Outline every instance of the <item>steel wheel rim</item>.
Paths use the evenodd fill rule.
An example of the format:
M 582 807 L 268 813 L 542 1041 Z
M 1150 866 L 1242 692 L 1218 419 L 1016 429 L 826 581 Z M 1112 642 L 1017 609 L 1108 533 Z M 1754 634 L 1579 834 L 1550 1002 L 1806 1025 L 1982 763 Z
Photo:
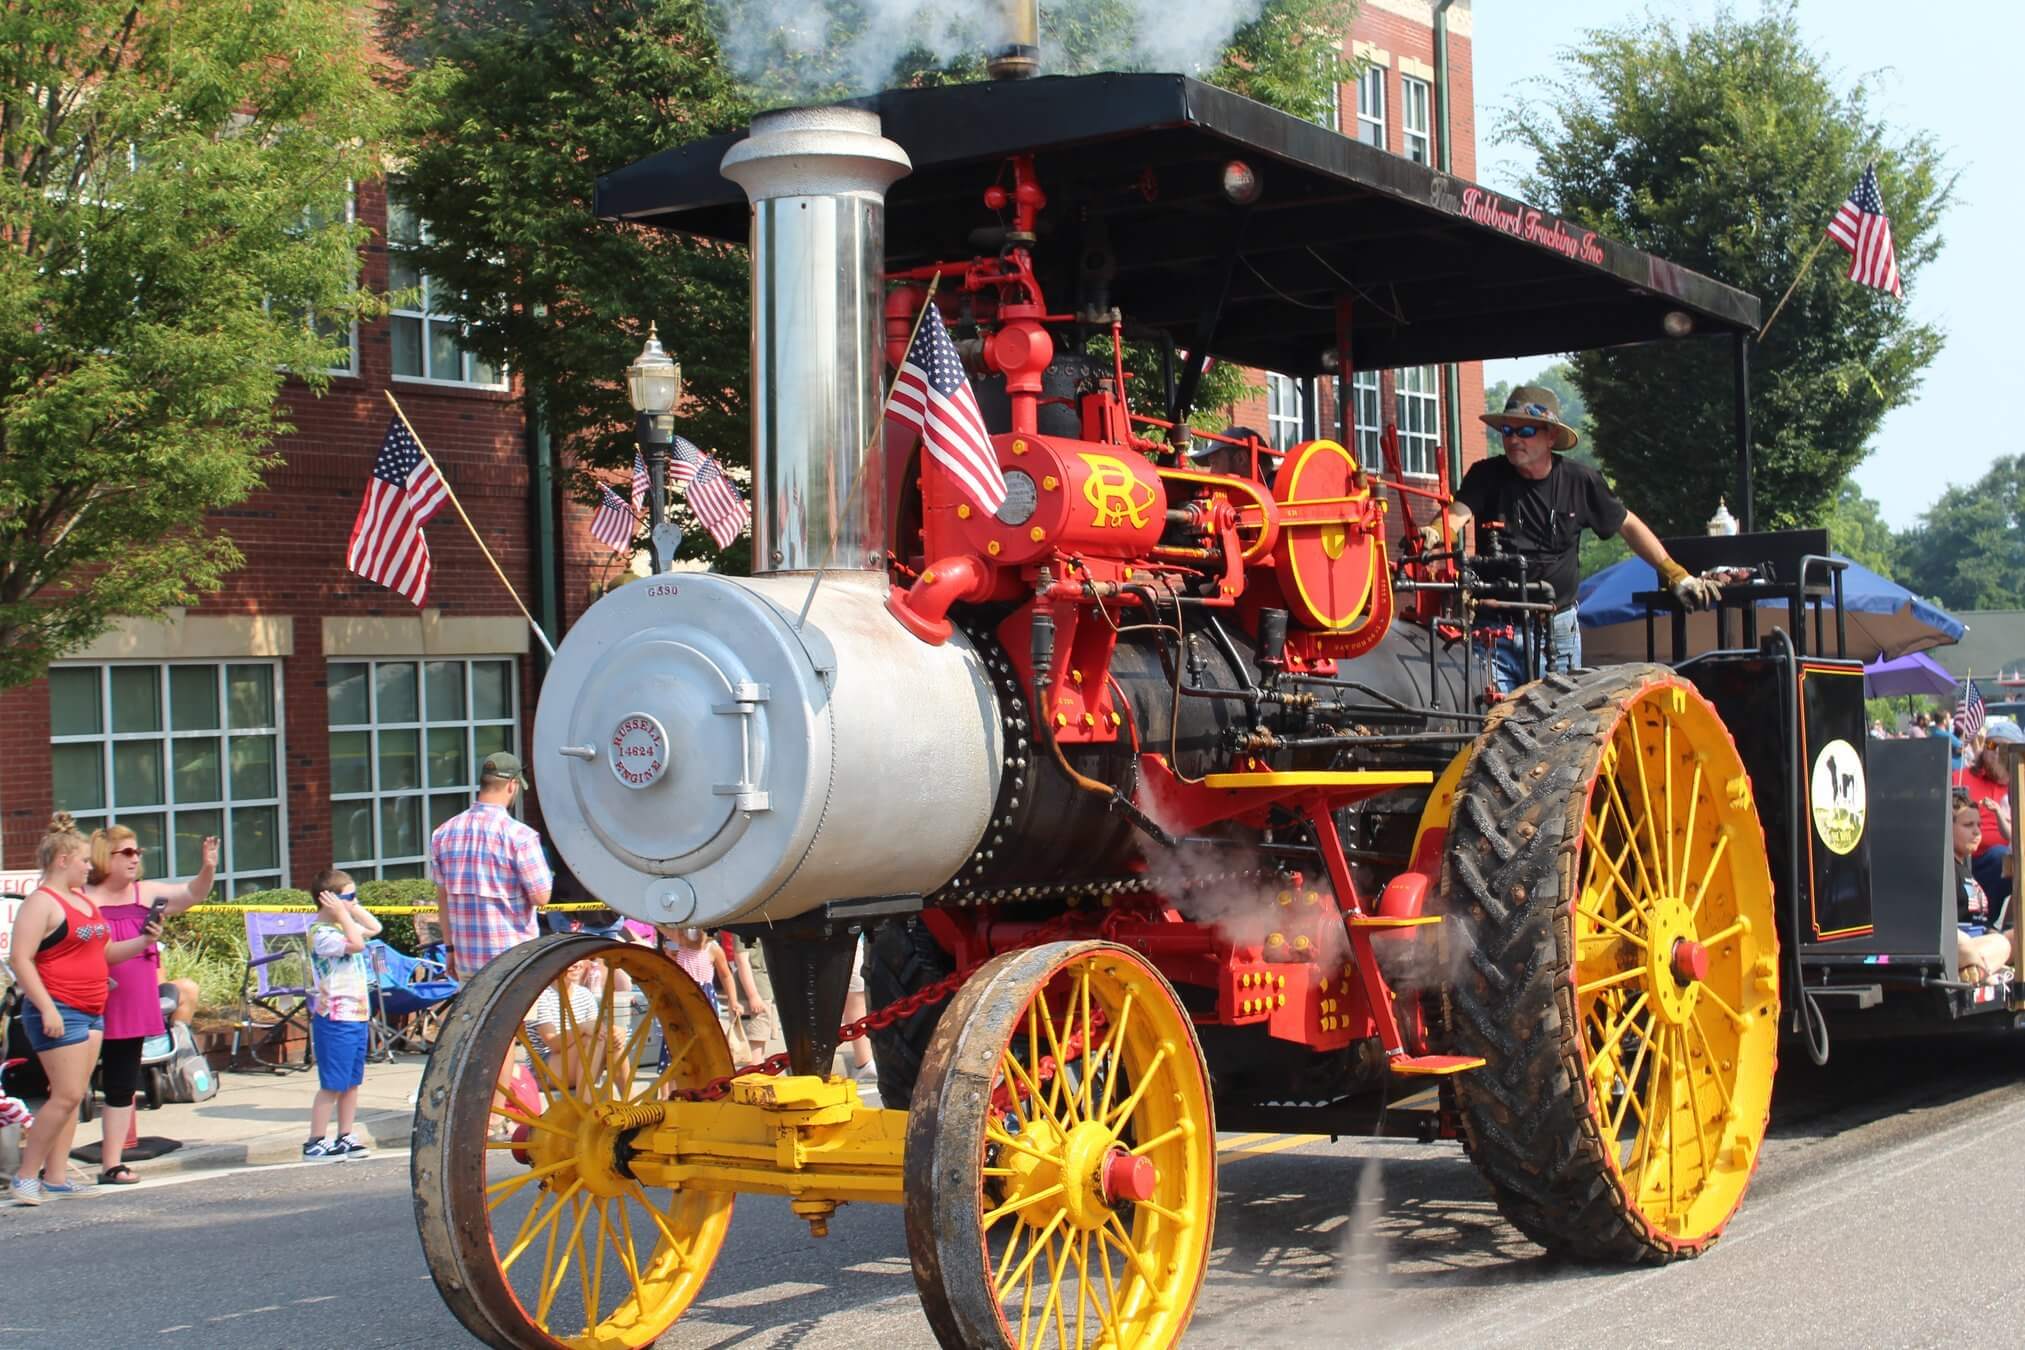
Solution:
M 732 1071 L 729 1052 L 700 988 L 673 963 L 646 949 L 594 939 L 543 940 L 500 959 L 510 969 L 486 972 L 463 994 L 484 999 L 473 1022 L 446 1031 L 454 1098 L 440 1132 L 419 1132 L 414 1171 L 431 1270 L 460 1320 L 487 1340 L 473 1313 L 505 1344 L 535 1347 L 636 1347 L 651 1344 L 696 1298 L 721 1246 L 732 1210 L 731 1196 L 653 1190 L 627 1175 L 619 1162 L 632 1138 L 618 1112 Z M 587 1027 L 570 998 L 558 997 L 559 1039 L 600 1047 L 585 1058 L 541 1056 L 522 1020 L 538 996 L 574 965 L 588 960 L 603 973 Z M 516 1049 L 533 1079 L 534 1104 L 498 1101 L 490 1089 L 507 1050 Z M 623 969 L 647 998 L 648 1010 L 624 1029 L 612 972 Z M 454 1270 L 439 1269 L 438 1243 L 429 1242 L 431 1219 L 447 1227 L 458 1252 Z M 672 1052 L 665 1070 L 646 1057 L 663 1035 Z M 518 1137 L 488 1138 L 494 1120 Z M 434 1197 L 422 1195 L 426 1176 L 434 1179 Z
M 1570 966 L 1591 1115 L 1629 1208 L 1658 1240 L 1677 1247 L 1696 1247 L 1720 1230 L 1742 1201 L 1763 1143 L 1776 1058 L 1778 993 L 1777 944 L 1769 870 L 1749 781 L 1735 746 L 1712 707 L 1689 687 L 1667 680 L 1648 687 L 1627 704 L 1608 739 L 1585 805 L 1572 919 L 1575 959 Z

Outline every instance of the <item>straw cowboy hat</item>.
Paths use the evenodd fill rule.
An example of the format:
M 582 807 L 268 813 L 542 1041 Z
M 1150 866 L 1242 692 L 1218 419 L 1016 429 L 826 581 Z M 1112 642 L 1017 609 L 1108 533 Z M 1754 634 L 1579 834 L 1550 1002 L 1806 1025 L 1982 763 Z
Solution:
M 1563 451 L 1573 448 L 1580 440 L 1577 431 L 1561 420 L 1558 398 L 1552 390 L 1541 386 L 1520 386 L 1513 389 L 1502 412 L 1481 414 L 1482 422 L 1502 430 L 1507 426 L 1538 425 L 1553 428 L 1553 450 Z

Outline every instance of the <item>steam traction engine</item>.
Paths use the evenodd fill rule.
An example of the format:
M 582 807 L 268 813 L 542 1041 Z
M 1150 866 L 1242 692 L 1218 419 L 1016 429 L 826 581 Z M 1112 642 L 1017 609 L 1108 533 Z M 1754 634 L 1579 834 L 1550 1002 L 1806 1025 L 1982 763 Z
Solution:
M 532 760 L 551 837 L 591 891 L 640 920 L 757 934 L 781 1001 L 787 1054 L 741 1074 L 699 986 L 651 951 L 579 937 L 534 943 L 485 969 L 461 998 L 426 1076 L 413 1159 L 419 1217 L 435 1280 L 464 1324 L 496 1345 L 647 1344 L 685 1310 L 712 1267 L 738 1191 L 786 1195 L 819 1235 L 838 1203 L 900 1202 L 922 1301 L 944 1345 L 1173 1345 L 1186 1328 L 1212 1243 L 1216 1125 L 1461 1134 L 1507 1216 L 1534 1240 L 1579 1258 L 1638 1262 L 1692 1255 L 1718 1235 L 1753 1172 L 1769 1099 L 1778 989 L 1766 856 L 1739 754 L 1703 697 L 1657 666 L 1547 680 L 1492 706 L 1453 655 L 1472 574 L 1389 557 L 1387 480 L 1333 439 L 1301 442 L 1271 471 L 1254 441 L 1237 446 L 1250 471 L 1204 472 L 1174 450 L 1175 422 L 1127 413 L 1123 317 L 1082 286 L 1074 313 L 1052 313 L 1041 282 L 1049 192 L 1032 154 L 1008 154 L 975 193 L 983 253 L 886 271 L 884 193 L 911 165 L 871 111 L 832 107 L 763 115 L 722 161 L 751 202 L 757 576 L 657 575 L 609 594 L 569 634 L 543 688 Z M 881 423 L 884 386 L 926 304 L 941 306 L 992 418 L 1007 501 L 988 514 L 951 470 Z M 841 1033 L 878 1041 L 883 1110 L 826 1073 Z M 875 1014 L 838 1032 L 850 960 L 864 931 Z M 529 1030 L 530 1007 L 553 985 L 552 1026 Z

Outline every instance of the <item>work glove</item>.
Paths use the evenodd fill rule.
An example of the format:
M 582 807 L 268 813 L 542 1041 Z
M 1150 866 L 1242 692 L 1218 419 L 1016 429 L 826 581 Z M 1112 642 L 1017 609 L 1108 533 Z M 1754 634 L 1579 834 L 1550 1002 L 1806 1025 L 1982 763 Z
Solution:
M 1445 547 L 1440 523 L 1438 521 L 1419 528 L 1416 533 L 1422 553 L 1440 551 Z
M 1661 568 L 1662 577 L 1668 588 L 1686 610 L 1696 611 L 1712 607 L 1721 599 L 1721 585 L 1714 580 L 1692 574 L 1669 558 Z

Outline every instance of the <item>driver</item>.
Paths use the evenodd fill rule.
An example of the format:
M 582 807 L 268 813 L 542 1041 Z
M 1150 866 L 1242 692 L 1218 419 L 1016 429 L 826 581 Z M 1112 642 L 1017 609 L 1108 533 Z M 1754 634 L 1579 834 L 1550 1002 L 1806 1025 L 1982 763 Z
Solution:
M 1503 523 L 1513 548 L 1527 560 L 1529 577 L 1546 579 L 1554 589 L 1552 670 L 1569 671 L 1582 664 L 1576 602 L 1580 533 L 1585 527 L 1604 539 L 1622 533 L 1632 552 L 1655 568 L 1668 589 L 1690 610 L 1711 605 L 1721 593 L 1717 583 L 1692 575 L 1671 559 L 1653 531 L 1614 494 L 1593 465 L 1560 454 L 1578 444 L 1578 433 L 1561 419 L 1557 395 L 1543 386 L 1518 386 L 1512 392 L 1502 412 L 1482 414 L 1483 422 L 1501 431 L 1505 455 L 1484 460 L 1469 468 L 1446 511 L 1450 531 L 1456 535 L 1473 519 Z M 1492 674 L 1503 694 L 1547 672 L 1546 651 L 1536 649 L 1534 670 L 1526 671 L 1522 645 L 1512 637 L 1493 638 Z M 1439 520 L 1419 531 L 1424 548 L 1442 547 Z

